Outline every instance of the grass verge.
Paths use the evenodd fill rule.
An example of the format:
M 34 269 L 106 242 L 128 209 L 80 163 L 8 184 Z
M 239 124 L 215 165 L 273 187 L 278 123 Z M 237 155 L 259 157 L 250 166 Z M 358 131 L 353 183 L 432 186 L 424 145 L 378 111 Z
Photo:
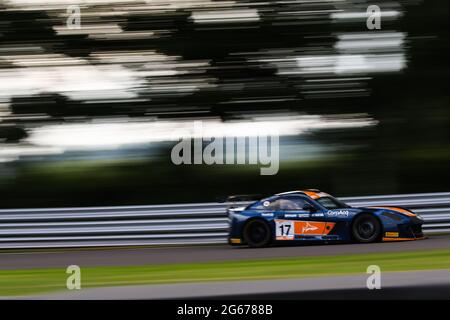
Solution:
M 147 284 L 181 283 L 211 281 L 229 281 L 304 277 L 358 273 L 365 273 L 368 265 L 374 264 L 379 265 L 382 271 L 405 271 L 435 269 L 450 269 L 450 250 L 443 250 L 421 251 L 401 253 L 385 253 L 311 257 L 257 260 L 180 264 L 153 265 L 139 266 L 122 266 L 82 267 L 81 274 L 82 288 Z M 41 269 L 0 270 L 0 296 L 17 296 L 66 290 L 66 280 L 68 276 L 62 268 Z

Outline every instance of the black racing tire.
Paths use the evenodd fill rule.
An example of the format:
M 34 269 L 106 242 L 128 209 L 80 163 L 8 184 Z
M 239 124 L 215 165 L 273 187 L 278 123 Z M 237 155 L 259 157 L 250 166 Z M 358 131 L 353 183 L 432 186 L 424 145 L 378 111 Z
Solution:
M 266 221 L 259 219 L 251 220 L 244 226 L 243 233 L 243 238 L 249 247 L 256 248 L 266 247 L 271 244 L 272 240 L 272 233 L 271 229 L 269 225 Z
M 380 222 L 374 215 L 370 214 L 363 214 L 356 216 L 352 224 L 352 228 L 351 229 L 353 238 L 356 242 L 363 243 L 370 243 L 379 241 L 381 237 L 382 233 L 382 227 Z

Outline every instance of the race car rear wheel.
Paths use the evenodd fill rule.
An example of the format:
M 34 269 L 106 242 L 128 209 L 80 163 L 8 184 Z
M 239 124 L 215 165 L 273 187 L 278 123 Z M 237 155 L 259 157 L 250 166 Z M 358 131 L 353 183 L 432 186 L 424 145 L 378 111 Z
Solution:
M 374 216 L 370 214 L 362 214 L 357 216 L 354 221 L 352 225 L 352 234 L 355 241 L 362 243 L 367 243 L 379 241 L 382 231 L 381 225 L 378 219 Z
M 247 223 L 244 228 L 243 233 L 243 237 L 245 242 L 251 247 L 255 248 L 268 246 L 272 240 L 272 236 L 270 226 L 265 221 L 257 219 L 258 220 L 252 220 Z

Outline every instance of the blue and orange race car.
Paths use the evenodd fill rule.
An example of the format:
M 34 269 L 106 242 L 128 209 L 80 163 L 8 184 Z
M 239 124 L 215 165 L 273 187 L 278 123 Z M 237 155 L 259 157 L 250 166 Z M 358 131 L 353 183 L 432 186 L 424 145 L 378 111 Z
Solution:
M 366 207 L 354 208 L 327 194 L 315 189 L 282 193 L 251 203 L 248 207 L 228 208 L 228 215 L 230 224 L 229 235 L 229 243 L 233 245 L 245 244 L 251 247 L 263 247 L 275 243 L 309 241 L 334 241 L 367 243 L 381 241 L 417 240 L 424 239 L 422 229 L 423 219 L 418 215 L 407 209 L 389 206 Z

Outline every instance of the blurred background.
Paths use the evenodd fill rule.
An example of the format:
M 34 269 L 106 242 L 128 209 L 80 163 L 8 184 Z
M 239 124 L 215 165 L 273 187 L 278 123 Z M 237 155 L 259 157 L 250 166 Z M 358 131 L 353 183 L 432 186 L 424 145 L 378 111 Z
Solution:
M 0 0 L 0 208 L 44 207 L 195 202 L 207 202 L 228 194 L 267 194 L 301 188 L 317 188 L 339 196 L 448 191 L 450 178 L 449 37 L 449 2 L 445 0 L 426 1 L 414 0 L 385 1 L 343 0 L 229 1 L 191 0 Z M 261 176 L 258 165 L 173 165 L 169 154 L 175 142 L 169 138 L 173 131 L 196 120 L 227 124 L 238 123 L 251 125 L 263 121 L 284 130 L 280 140 L 280 169 L 276 176 Z M 368 5 L 381 7 L 381 30 L 368 30 L 366 25 Z M 81 29 L 69 29 L 66 25 L 69 5 L 78 5 L 81 12 Z

